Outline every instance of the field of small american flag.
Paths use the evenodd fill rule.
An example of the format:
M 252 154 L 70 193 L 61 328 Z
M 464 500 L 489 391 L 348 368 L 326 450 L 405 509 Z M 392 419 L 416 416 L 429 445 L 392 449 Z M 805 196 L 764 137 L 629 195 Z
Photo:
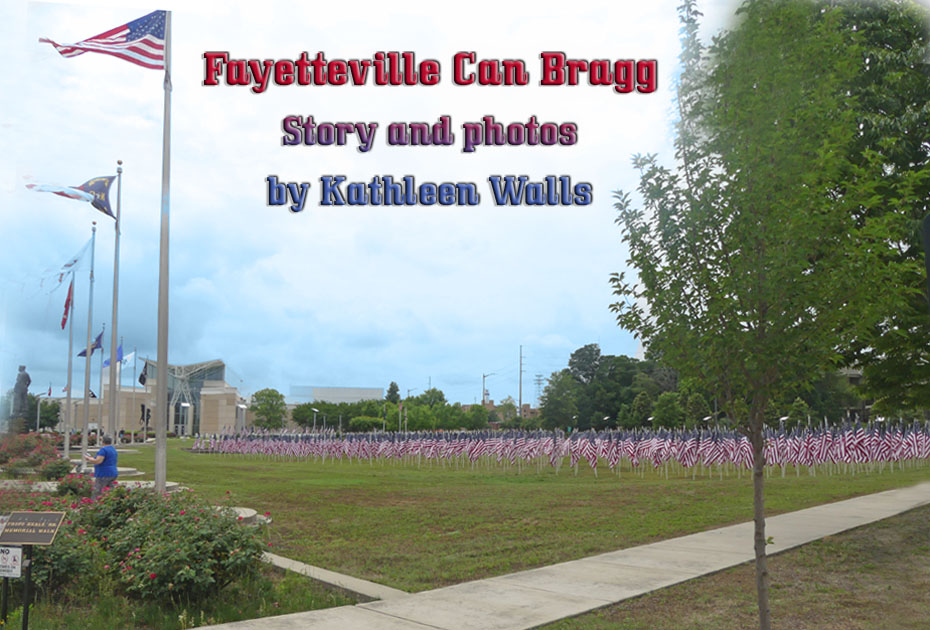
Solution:
M 612 469 L 608 461 L 600 459 L 600 474 L 581 455 L 573 468 L 571 452 L 553 463 L 548 455 L 530 463 L 487 454 L 472 462 L 466 456 L 450 459 L 411 454 L 393 458 L 304 457 L 282 454 L 213 454 L 189 452 L 194 440 L 171 441 L 168 454 L 168 477 L 218 501 L 230 493 L 236 504 L 272 513 L 274 552 L 300 561 L 410 591 L 417 591 L 559 562 L 748 520 L 752 517 L 751 476 L 736 463 L 682 465 L 677 462 L 621 458 Z M 930 480 L 930 466 L 920 459 L 865 463 L 852 460 L 809 465 L 788 463 L 768 468 L 766 483 L 767 513 L 773 514 Z M 152 473 L 154 452 L 143 449 L 140 453 L 122 455 L 119 464 Z

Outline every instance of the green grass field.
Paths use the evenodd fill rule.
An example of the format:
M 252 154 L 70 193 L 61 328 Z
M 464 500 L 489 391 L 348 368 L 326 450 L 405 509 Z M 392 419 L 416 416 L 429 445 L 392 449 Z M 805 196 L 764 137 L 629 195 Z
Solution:
M 641 475 L 625 469 L 620 478 L 603 468 L 598 479 L 583 465 L 577 476 L 565 465 L 558 474 L 551 468 L 500 469 L 481 465 L 476 469 L 396 463 L 291 461 L 245 456 L 195 454 L 183 451 L 193 443 L 173 439 L 169 444 L 167 479 L 180 483 L 219 503 L 230 492 L 234 504 L 272 513 L 272 549 L 282 556 L 409 591 L 418 591 L 555 563 L 752 519 L 752 492 L 750 476 L 730 473 L 729 477 L 673 475 L 667 480 L 662 470 Z M 778 470 L 766 481 L 766 512 L 773 514 L 930 480 L 930 467 L 920 466 L 868 474 L 788 474 L 783 478 Z M 151 473 L 154 468 L 154 447 L 142 446 L 138 454 L 121 454 L 120 464 Z
M 930 625 L 930 507 L 923 507 L 882 521 L 808 544 L 768 559 L 771 578 L 770 603 L 773 627 L 806 630 L 922 630 Z M 755 596 L 754 566 L 750 563 L 678 585 L 584 615 L 545 626 L 546 630 L 722 630 L 759 627 Z

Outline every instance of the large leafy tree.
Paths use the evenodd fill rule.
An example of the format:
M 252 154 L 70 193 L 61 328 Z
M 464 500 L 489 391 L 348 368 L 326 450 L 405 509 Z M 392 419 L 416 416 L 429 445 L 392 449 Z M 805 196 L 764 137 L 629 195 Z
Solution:
M 287 409 L 284 395 L 272 388 L 267 388 L 258 391 L 253 394 L 250 409 L 255 415 L 254 425 L 264 428 L 273 429 L 283 428 L 287 414 Z
M 876 413 L 892 413 L 930 407 L 930 326 L 923 260 L 924 255 L 918 235 L 918 224 L 930 210 L 930 16 L 926 9 L 909 0 L 883 1 L 849 0 L 843 4 L 842 23 L 859 34 L 862 47 L 860 70 L 850 85 L 860 132 L 847 157 L 860 165 L 866 160 L 881 160 L 884 177 L 875 192 L 878 202 L 859 212 L 860 220 L 881 216 L 890 221 L 899 221 L 905 236 L 889 252 L 889 262 L 900 269 L 900 281 L 884 290 L 894 292 L 895 304 L 850 356 L 850 360 L 864 369 L 864 392 L 874 398 Z
M 37 410 L 37 406 L 41 400 L 41 406 L 38 410 L 40 428 L 45 429 L 54 429 L 60 421 L 61 405 L 60 401 L 55 400 L 49 401 L 28 393 L 26 417 L 26 430 L 35 430 L 35 422 Z
M 619 222 L 638 278 L 630 284 L 621 273 L 611 276 L 616 294 L 622 299 L 612 306 L 622 327 L 634 331 L 662 363 L 713 392 L 725 414 L 748 436 L 753 449 L 754 541 L 760 628 L 770 628 L 764 511 L 764 420 L 772 402 L 786 391 L 802 386 L 837 362 L 840 350 L 859 337 L 885 307 L 880 297 L 882 284 L 894 281 L 883 262 L 893 225 L 871 220 L 867 213 L 882 175 L 880 161 L 847 159 L 859 131 L 848 88 L 858 72 L 863 52 L 853 31 L 843 28 L 841 9 L 819 9 L 807 2 L 752 0 L 741 5 L 738 22 L 705 50 L 697 39 L 698 15 L 694 2 L 686 0 L 682 8 L 684 28 L 675 170 L 661 166 L 655 156 L 636 156 L 642 206 L 634 205 L 628 194 L 618 193 Z
M 573 377 L 568 369 L 564 369 L 551 375 L 540 399 L 540 408 L 543 426 L 547 428 L 568 427 L 576 424 L 578 415 L 577 398 L 580 387 L 578 383 Z
M 572 376 L 582 384 L 589 384 L 596 376 L 601 357 L 600 349 L 598 344 L 588 344 L 577 350 L 572 353 L 569 359 L 569 370 Z

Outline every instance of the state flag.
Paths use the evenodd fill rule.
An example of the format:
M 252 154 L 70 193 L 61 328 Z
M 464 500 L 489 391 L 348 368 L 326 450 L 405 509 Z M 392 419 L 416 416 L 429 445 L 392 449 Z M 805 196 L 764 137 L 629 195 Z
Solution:
M 103 213 L 115 219 L 109 200 L 109 190 L 116 176 L 99 176 L 91 179 L 78 186 L 64 186 L 48 184 L 25 184 L 28 189 L 38 192 L 48 192 L 72 199 L 86 201 Z
M 96 349 L 102 349 L 102 340 L 103 330 L 96 338 L 91 347 L 91 356 L 93 353 Z M 86 357 L 86 350 L 82 350 L 77 356 L 82 357 Z

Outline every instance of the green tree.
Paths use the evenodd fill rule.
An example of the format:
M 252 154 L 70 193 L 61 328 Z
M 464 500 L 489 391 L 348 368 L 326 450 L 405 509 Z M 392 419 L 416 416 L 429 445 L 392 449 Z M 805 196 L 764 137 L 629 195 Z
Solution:
M 600 349 L 598 344 L 588 344 L 573 352 L 570 357 L 568 367 L 569 371 L 574 378 L 583 384 L 587 384 L 591 382 L 596 375 L 601 356 Z
M 270 429 L 278 429 L 283 428 L 287 414 L 285 397 L 275 389 L 265 388 L 253 394 L 250 409 L 255 415 L 255 426 Z
M 516 402 L 512 396 L 508 396 L 496 406 L 496 412 L 503 423 L 509 424 L 506 428 L 516 428 L 519 424 L 519 418 L 517 418 L 517 407 Z M 513 423 L 512 427 L 509 423 Z
M 385 423 L 383 419 L 379 417 L 359 416 L 354 416 L 347 424 L 347 432 L 368 432 L 382 429 Z
M 467 414 L 465 416 L 466 424 L 466 428 L 470 430 L 481 430 L 487 428 L 489 420 L 488 410 L 479 404 L 474 404 L 469 407 Z
M 313 425 L 315 413 L 313 410 L 316 403 L 303 403 L 295 406 L 291 413 L 291 419 L 297 424 L 303 428 L 311 428 Z
M 39 421 L 40 429 L 54 429 L 58 424 L 60 420 L 61 404 L 58 400 L 49 401 L 28 393 L 27 398 L 26 424 L 25 429 L 28 431 L 34 431 L 38 400 L 42 402 L 39 413 Z
M 800 398 L 796 398 L 789 409 L 788 419 L 785 424 L 785 428 L 790 430 L 797 426 L 806 422 L 810 415 L 810 409 L 805 401 Z
M 446 405 L 447 402 L 443 392 L 437 388 L 430 388 L 412 399 L 413 404 L 418 404 L 425 405 L 431 408 L 437 408 Z
M 653 410 L 653 425 L 658 427 L 671 428 L 679 427 L 683 424 L 684 418 L 684 413 L 679 401 L 679 394 L 672 392 L 665 392 L 660 395 L 655 404 Z
M 390 402 L 396 404 L 400 401 L 399 387 L 396 382 L 392 381 L 389 385 L 387 393 L 385 399 Z
M 702 426 L 705 418 L 711 417 L 712 413 L 709 405 L 704 397 L 700 392 L 693 391 L 685 398 L 684 411 L 686 425 L 690 427 Z
M 930 210 L 930 114 L 927 104 L 930 100 L 930 11 L 914 1 L 848 0 L 842 4 L 842 22 L 847 29 L 856 28 L 862 47 L 860 69 L 848 87 L 860 131 L 846 157 L 860 167 L 878 159 L 883 169 L 881 185 L 875 188 L 876 202 L 855 210 L 860 221 L 878 219 L 894 224 L 904 235 L 887 250 L 887 262 L 898 270 L 897 280 L 882 288 L 886 298 L 895 301 L 867 336 L 863 336 L 846 360 L 863 370 L 862 390 L 876 401 L 875 413 L 891 413 L 930 408 L 930 343 L 930 326 L 923 250 L 920 243 L 918 225 Z M 829 4 L 826 0 L 819 0 L 821 6 Z
M 648 392 L 642 391 L 637 395 L 632 404 L 630 417 L 631 423 L 633 427 L 640 427 L 648 425 L 650 417 L 653 415 L 653 404 Z
M 578 382 L 570 375 L 570 371 L 566 369 L 551 375 L 540 399 L 540 410 L 543 426 L 550 429 L 573 425 L 578 414 L 576 399 L 579 387 Z
M 855 212 L 872 202 L 871 192 L 880 181 L 880 163 L 853 164 L 845 158 L 859 131 L 847 92 L 862 57 L 853 33 L 842 29 L 840 10 L 820 10 L 806 2 L 751 0 L 741 6 L 737 26 L 717 37 L 709 51 L 704 51 L 697 38 L 698 13 L 692 0 L 682 6 L 684 28 L 675 171 L 660 166 L 655 156 L 635 156 L 644 208 L 635 208 L 627 194 L 618 193 L 619 221 L 639 283 L 631 286 L 620 273 L 611 277 L 619 302 L 612 306 L 622 327 L 634 331 L 664 364 L 714 392 L 726 413 L 749 438 L 753 451 L 755 569 L 760 628 L 770 629 L 763 492 L 764 464 L 763 426 L 766 411 L 782 392 L 810 382 L 837 360 L 837 348 L 846 347 L 880 316 L 882 283 L 890 279 L 879 255 L 890 239 L 889 227 L 856 220 Z

